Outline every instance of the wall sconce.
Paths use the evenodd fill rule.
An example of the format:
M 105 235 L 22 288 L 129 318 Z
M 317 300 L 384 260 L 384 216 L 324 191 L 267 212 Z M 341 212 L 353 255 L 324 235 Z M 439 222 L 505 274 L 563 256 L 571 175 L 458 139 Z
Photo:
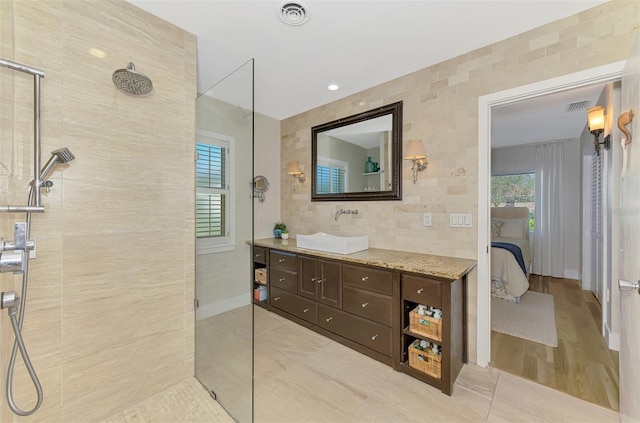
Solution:
M 603 142 L 599 142 L 599 138 L 600 134 L 604 132 L 605 120 L 604 107 L 600 106 L 596 106 L 588 109 L 588 124 L 589 130 L 594 136 L 594 142 L 595 152 L 600 156 L 600 145 L 604 145 L 605 150 L 610 150 L 610 135 L 606 136 Z
M 412 170 L 412 178 L 414 185 L 417 180 L 417 173 L 426 169 L 427 167 L 427 160 L 422 141 L 418 140 L 410 140 L 407 148 L 405 153 L 404 160 L 412 160 L 411 172 Z
M 293 161 L 289 162 L 287 174 L 291 175 L 293 179 L 293 186 L 294 192 L 296 187 L 295 182 L 296 180 L 302 183 L 306 180 L 306 176 L 301 170 L 298 162 L 296 161 Z

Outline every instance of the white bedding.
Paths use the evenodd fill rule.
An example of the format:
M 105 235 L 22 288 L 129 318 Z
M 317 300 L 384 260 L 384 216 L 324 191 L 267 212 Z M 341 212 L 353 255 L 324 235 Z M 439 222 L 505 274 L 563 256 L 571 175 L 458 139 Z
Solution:
M 523 272 L 520 266 L 512 253 L 507 250 L 500 248 L 492 248 L 491 255 L 491 275 L 492 279 L 498 279 L 502 281 L 509 293 L 514 297 L 518 297 L 525 293 L 529 287 L 528 278 Z M 527 270 L 530 270 L 531 260 L 531 252 L 529 240 L 525 239 L 496 237 L 492 239 L 492 242 L 504 242 L 518 245 L 522 251 L 524 262 Z

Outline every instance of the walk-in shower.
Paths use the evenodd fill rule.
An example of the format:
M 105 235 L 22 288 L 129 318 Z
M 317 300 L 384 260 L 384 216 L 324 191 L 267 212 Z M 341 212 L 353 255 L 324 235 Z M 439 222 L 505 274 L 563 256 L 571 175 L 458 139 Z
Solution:
M 45 76 L 43 71 L 0 58 L 0 65 L 18 71 L 33 75 L 34 79 L 34 175 L 30 185 L 28 197 L 26 205 L 12 205 L 0 206 L 0 212 L 26 213 L 26 221 L 14 223 L 14 240 L 5 240 L 0 237 L 0 272 L 12 272 L 16 274 L 22 274 L 22 285 L 20 297 L 15 291 L 1 292 L 0 297 L 0 308 L 7 308 L 15 338 L 7 371 L 6 386 L 6 393 L 8 405 L 15 414 L 22 416 L 29 416 L 39 409 L 43 400 L 43 390 L 29 357 L 21 335 L 24 319 L 27 294 L 29 260 L 30 254 L 35 248 L 35 240 L 30 238 L 31 216 L 32 212 L 44 212 L 44 207 L 41 203 L 41 189 L 49 190 L 53 186 L 53 182 L 47 179 L 57 164 L 67 163 L 75 158 L 68 148 L 62 148 L 52 151 L 51 156 L 44 166 L 40 169 L 40 79 Z M 13 397 L 13 376 L 18 350 L 22 357 L 37 393 L 37 400 L 35 406 L 30 410 L 24 411 L 17 406 Z

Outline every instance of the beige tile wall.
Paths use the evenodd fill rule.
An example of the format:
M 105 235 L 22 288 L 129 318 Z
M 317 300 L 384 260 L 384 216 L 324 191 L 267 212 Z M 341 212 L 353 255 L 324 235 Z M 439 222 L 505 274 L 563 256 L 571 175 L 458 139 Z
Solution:
M 52 174 L 53 189 L 42 197 L 47 212 L 33 217 L 32 235 L 37 241 L 37 260 L 32 260 L 24 338 L 46 393 L 43 406 L 34 416 L 21 420 L 8 412 L 3 388 L 1 421 L 90 422 L 109 416 L 194 374 L 194 218 L 193 214 L 194 100 L 196 96 L 196 40 L 193 36 L 120 0 L 80 1 L 76 0 L 39 1 L 5 0 L 0 2 L 0 57 L 42 69 L 42 151 L 43 163 L 55 147 L 67 146 L 78 158 Z M 1 203 L 26 203 L 26 187 L 32 176 L 32 77 L 0 68 L 1 108 L 0 170 Z M 148 96 L 138 97 L 118 92 L 111 81 L 111 74 L 131 62 L 152 78 L 155 90 Z M 36 396 L 20 360 L 14 384 L 18 405 L 30 409 Z M 3 311 L 1 353 L 4 377 L 12 336 Z M 25 219 L 22 215 L 2 214 L 1 236 L 13 239 L 12 222 Z M 20 288 L 20 277 L 2 274 L 2 291 Z M 91 48 L 103 51 L 103 58 L 89 54 Z
M 413 251 L 476 259 L 477 240 L 478 150 L 477 142 L 478 114 L 478 98 L 484 95 L 625 59 L 631 50 L 632 33 L 640 28 L 640 1 L 611 1 L 600 6 L 449 60 L 282 121 L 281 178 L 285 181 L 287 162 L 298 160 L 308 174 L 311 170 L 311 127 L 403 99 L 403 135 L 405 147 L 409 139 L 422 139 L 429 159 L 428 169 L 420 174 L 416 185 L 410 180 L 410 165 L 405 161 L 403 168 L 403 200 L 376 202 L 310 202 L 310 178 L 294 193 L 290 184 L 282 184 L 282 217 L 293 234 L 321 231 L 345 234 L 368 234 L 371 247 Z M 448 213 L 472 213 L 474 229 L 448 228 Z M 470 292 L 470 309 L 471 359 L 475 361 L 475 287 L 473 283 Z M 358 216 L 343 216 L 336 222 L 330 214 L 339 208 L 358 208 Z M 432 212 L 433 227 L 422 227 L 423 212 Z M 465 169 L 464 175 L 456 175 L 459 168 Z

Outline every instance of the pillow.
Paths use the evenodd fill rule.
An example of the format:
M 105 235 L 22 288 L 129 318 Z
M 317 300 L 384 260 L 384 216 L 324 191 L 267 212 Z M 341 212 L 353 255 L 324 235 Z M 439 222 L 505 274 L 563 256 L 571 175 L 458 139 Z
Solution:
M 499 221 L 492 219 L 491 224 L 491 238 L 497 238 L 501 237 L 501 229 L 504 223 L 504 222 Z
M 499 230 L 500 234 L 499 237 L 512 238 L 518 238 L 522 239 L 525 238 L 525 228 L 529 229 L 528 228 L 526 219 L 501 219 L 493 218 L 492 221 L 492 237 L 493 235 L 493 222 L 503 222 Z

